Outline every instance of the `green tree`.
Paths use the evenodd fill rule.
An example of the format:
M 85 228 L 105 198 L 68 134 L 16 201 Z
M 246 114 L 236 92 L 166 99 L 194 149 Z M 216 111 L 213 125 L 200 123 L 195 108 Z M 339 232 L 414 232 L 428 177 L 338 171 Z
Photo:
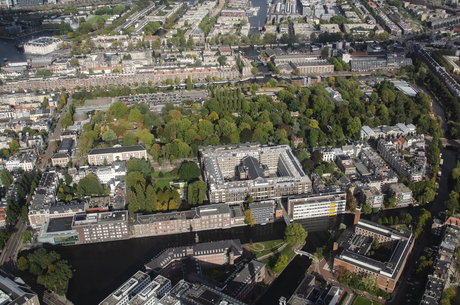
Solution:
M 364 204 L 362 207 L 362 212 L 366 215 L 368 215 L 372 213 L 372 207 L 368 204 Z
M 225 66 L 226 64 L 226 58 L 227 60 L 226 56 L 222 55 L 218 57 L 217 61 L 219 62 L 220 66 Z
M 205 182 L 200 180 L 199 180 L 188 185 L 187 197 L 187 201 L 192 205 L 199 205 L 203 203 L 206 194 L 207 186 Z
M 133 216 L 134 214 L 134 213 L 138 212 L 140 207 L 138 201 L 137 202 L 137 198 L 134 193 L 135 192 L 132 192 L 130 198 L 129 197 L 128 210 L 130 215 Z
M 252 213 L 250 209 L 248 209 L 244 211 L 245 218 L 244 222 L 251 227 L 253 227 L 254 226 L 256 222 L 255 218 Z
M 407 225 L 411 224 L 412 222 L 412 217 L 408 212 L 405 216 L 404 221 Z
M 29 267 L 28 261 L 25 257 L 21 256 L 18 260 L 18 268 L 19 270 L 24 271 L 28 269 Z
M 139 109 L 135 108 L 132 108 L 129 114 L 129 121 L 133 122 L 137 122 L 141 120 L 143 117 L 143 116 Z
M 26 230 L 22 232 L 20 236 L 23 242 L 26 243 L 30 241 L 31 241 L 32 235 L 30 231 L 28 230 Z
M 138 144 L 138 140 L 134 133 L 130 132 L 128 132 L 123 138 L 123 146 L 131 146 L 136 145 Z
M 135 185 L 139 183 L 140 184 L 143 186 L 145 185 L 145 179 L 142 173 L 138 171 L 132 171 L 127 174 L 125 179 L 126 181 L 126 185 L 131 188 L 134 187 L 135 187 Z
M 157 207 L 157 197 L 154 188 L 151 186 L 153 185 L 148 185 L 146 191 L 146 198 L 145 211 L 150 213 L 156 211 Z
M 308 235 L 308 234 L 302 226 L 301 224 L 297 223 L 292 223 L 287 226 L 287 227 L 285 231 L 285 235 L 284 238 L 285 242 L 294 246 L 304 242 Z
M 190 182 L 199 178 L 201 174 L 201 170 L 195 162 L 186 162 L 180 167 L 178 172 L 180 179 L 184 179 L 188 182 Z
M 109 129 L 102 135 L 102 139 L 106 142 L 108 142 L 115 141 L 117 138 L 117 136 L 115 132 L 111 129 Z
M 45 96 L 42 103 L 42 107 L 45 108 L 49 106 L 49 103 L 47 98 Z
M 61 123 L 62 128 L 65 130 L 68 126 L 72 126 L 74 123 L 72 116 L 69 111 L 68 113 L 66 113 L 65 117 L 61 119 L 60 123 Z
M 72 59 L 71 57 L 70 64 L 72 67 L 79 66 L 79 63 L 77 58 L 73 57 Z
M 287 265 L 288 263 L 288 256 L 284 254 L 279 255 L 279 256 L 273 269 L 274 272 L 280 274 Z
M 10 151 L 13 152 L 19 149 L 20 146 L 17 140 L 12 140 L 10 143 Z
M 92 174 L 89 174 L 86 176 L 78 182 L 77 189 L 77 193 L 81 196 L 88 196 L 102 194 L 103 190 L 102 184 L 98 181 L 97 177 Z
M 8 169 L 4 168 L 1 172 L 0 176 L 1 180 L 2 183 L 6 190 L 7 189 L 8 189 L 11 184 L 12 184 L 14 180 L 12 175 L 10 171 Z

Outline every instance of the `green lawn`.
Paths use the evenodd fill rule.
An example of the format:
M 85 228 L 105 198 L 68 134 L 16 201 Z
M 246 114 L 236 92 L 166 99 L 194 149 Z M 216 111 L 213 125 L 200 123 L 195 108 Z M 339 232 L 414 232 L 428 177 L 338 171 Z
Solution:
M 291 245 L 287 245 L 281 252 L 275 255 L 262 260 L 260 261 L 264 263 L 265 263 L 268 268 L 271 269 L 274 267 L 279 256 L 283 254 L 288 256 L 288 263 L 295 255 Z
M 353 304 L 354 305 L 375 305 L 380 304 L 382 303 L 375 302 L 363 297 L 359 296 L 358 295 Z
M 103 18 L 106 22 L 111 16 L 112 15 L 96 15 L 86 21 L 89 23 L 96 23 L 99 18 Z
M 150 175 L 152 176 L 150 177 L 155 178 L 159 178 L 160 171 L 156 171 Z M 165 172 L 161 172 L 163 173 L 163 177 L 170 177 L 170 172 L 166 171 L 163 171 Z
M 249 245 L 252 254 L 257 258 L 258 258 L 267 254 L 271 253 L 280 247 L 284 242 L 280 239 L 281 240 L 275 240 L 257 243 L 252 244 L 254 245 Z
M 169 182 L 173 181 L 175 179 L 173 178 L 170 179 L 156 180 L 156 191 L 160 190 L 158 189 L 163 189 L 164 187 L 168 187 L 169 189 Z

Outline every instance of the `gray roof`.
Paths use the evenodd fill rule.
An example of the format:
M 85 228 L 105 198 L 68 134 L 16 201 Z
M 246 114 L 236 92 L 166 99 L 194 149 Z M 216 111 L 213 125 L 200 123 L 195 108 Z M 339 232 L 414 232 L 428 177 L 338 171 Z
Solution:
M 264 268 L 265 264 L 259 261 L 253 259 L 247 264 L 242 265 L 242 268 L 238 269 L 237 270 L 227 281 L 227 285 L 225 289 L 225 293 L 233 297 L 237 297 L 240 292 L 250 283 L 252 283 L 252 281 L 260 270 Z
M 224 240 L 215 242 L 201 243 L 191 246 L 185 246 L 173 248 L 166 249 L 158 255 L 151 261 L 145 265 L 147 269 L 155 270 L 155 272 L 159 272 L 171 262 L 177 259 L 182 259 L 188 256 L 187 252 L 192 254 L 190 255 L 198 255 L 202 256 L 208 254 L 213 255 L 217 253 L 224 253 L 228 251 L 232 251 L 235 255 L 235 257 L 241 256 L 243 251 L 239 240 L 235 239 L 236 240 Z
M 260 178 L 264 178 L 265 176 L 261 166 L 258 160 L 255 158 L 251 156 L 247 156 L 242 159 L 242 161 L 243 165 L 247 167 L 248 171 L 249 179 L 253 180 L 254 179 Z
M 88 152 L 88 155 L 98 155 L 102 154 L 121 153 L 126 152 L 141 151 L 141 150 L 145 151 L 146 147 L 143 145 L 136 145 L 132 146 L 117 147 L 107 148 L 103 148 L 93 149 Z

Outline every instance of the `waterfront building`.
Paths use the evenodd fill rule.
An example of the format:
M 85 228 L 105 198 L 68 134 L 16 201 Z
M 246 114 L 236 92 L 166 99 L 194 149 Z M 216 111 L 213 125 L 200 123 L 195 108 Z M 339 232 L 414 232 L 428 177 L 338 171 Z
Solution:
M 129 238 L 128 221 L 128 211 L 113 211 L 115 212 L 87 213 L 78 213 L 73 216 L 72 226 L 72 230 L 76 230 L 78 233 L 78 238 L 81 243 L 101 242 L 106 241 L 125 239 Z
M 237 148 L 229 147 L 225 150 L 218 147 L 200 150 L 201 163 L 204 179 L 208 184 L 208 197 L 211 203 L 217 203 L 224 202 L 230 205 L 243 203 L 250 195 L 255 200 L 273 199 L 278 200 L 292 194 L 303 194 L 311 191 L 311 180 L 303 171 L 299 161 L 293 155 L 289 146 L 285 145 L 266 147 L 250 147 Z
M 199 263 L 199 268 L 212 267 L 218 265 L 223 265 L 227 264 L 232 265 L 242 257 L 243 251 L 239 240 L 235 239 L 236 240 L 224 240 L 215 242 L 201 243 L 190 246 L 184 246 L 166 249 L 145 265 L 147 270 L 151 270 L 156 274 L 160 274 L 167 277 L 177 271 L 182 271 L 183 265 L 187 259 L 196 259 Z
M 395 196 L 396 201 L 395 204 L 397 206 L 406 206 L 412 204 L 414 199 L 413 196 L 412 190 L 408 187 L 406 186 L 402 183 L 393 183 L 388 185 L 388 189 L 390 196 Z
M 204 205 L 188 211 L 150 214 L 150 215 L 135 214 L 133 222 L 135 236 L 147 236 L 164 235 L 215 229 L 226 229 L 244 222 L 244 215 L 240 206 L 236 207 L 231 211 L 228 204 L 222 203 L 223 204 Z
M 128 303 L 131 299 L 145 288 L 151 281 L 150 275 L 141 271 L 138 271 L 129 279 L 116 290 L 105 299 L 98 305 L 124 305 Z
M 0 272 L 0 299 L 2 305 L 38 305 L 40 304 L 37 293 L 31 290 L 31 288 L 27 285 L 24 282 L 21 278 L 8 274 L 2 270 Z
M 350 272 L 359 274 L 361 276 L 370 276 L 375 278 L 378 286 L 381 290 L 392 293 L 403 270 L 408 257 L 413 247 L 415 238 L 411 231 L 404 229 L 394 229 L 365 220 L 358 220 L 353 230 L 346 230 L 341 236 L 337 243 L 336 254 L 334 258 L 334 269 L 344 268 Z M 390 250 L 392 254 L 385 260 L 381 259 L 379 260 L 367 255 L 371 248 L 372 243 L 374 239 L 377 239 L 381 245 Z
M 338 192 L 336 193 L 303 195 L 289 196 L 287 200 L 287 211 L 289 216 L 292 216 L 292 220 L 333 216 L 341 214 L 345 212 L 346 204 L 346 196 L 345 192 Z
M 190 283 L 182 279 L 178 284 L 174 286 L 172 290 L 161 299 L 159 304 L 170 305 L 242 305 L 246 305 L 246 304 L 234 298 L 227 295 L 221 291 L 214 288 L 212 288 L 200 283 Z
M 261 201 L 253 202 L 249 204 L 249 208 L 251 212 L 255 219 L 256 223 L 265 223 L 273 220 L 274 216 L 275 204 L 275 200 L 263 200 L 265 201 Z
M 42 37 L 29 41 L 24 44 L 24 52 L 27 54 L 33 54 L 42 55 L 50 53 L 56 50 L 57 50 L 58 46 L 61 42 L 61 39 L 50 37 Z
M 383 195 L 380 191 L 380 190 L 373 186 L 365 186 L 360 189 L 360 198 L 362 203 L 364 204 L 368 204 L 373 208 L 381 208 L 383 203 Z
M 292 66 L 294 70 L 298 69 L 300 74 L 302 74 L 333 73 L 334 71 L 334 65 L 332 65 L 326 60 L 311 60 L 313 61 L 308 61 L 291 63 L 291 67 Z
M 225 282 L 225 288 L 223 292 L 230 296 L 235 298 L 239 300 L 244 300 L 252 291 L 257 285 L 264 282 L 265 278 L 265 264 L 252 258 L 248 263 L 239 265 L 241 266 L 235 270 Z
M 127 161 L 131 158 L 142 159 L 142 158 L 147 159 L 147 154 L 146 147 L 142 145 L 126 146 L 123 147 L 119 145 L 117 145 L 111 148 L 103 148 L 91 149 L 88 153 L 88 164 L 93 165 L 103 165 L 105 160 L 106 164 L 110 164 L 115 161 Z

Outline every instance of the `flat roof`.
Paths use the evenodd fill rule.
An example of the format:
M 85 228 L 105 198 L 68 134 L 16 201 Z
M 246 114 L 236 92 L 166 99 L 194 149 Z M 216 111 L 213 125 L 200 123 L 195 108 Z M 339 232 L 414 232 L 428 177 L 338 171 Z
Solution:
M 98 155 L 102 154 L 121 153 L 126 152 L 141 151 L 141 150 L 145 151 L 146 147 L 143 145 L 136 145 L 132 146 L 115 147 L 109 148 L 103 148 L 91 149 L 88 153 L 88 155 Z

